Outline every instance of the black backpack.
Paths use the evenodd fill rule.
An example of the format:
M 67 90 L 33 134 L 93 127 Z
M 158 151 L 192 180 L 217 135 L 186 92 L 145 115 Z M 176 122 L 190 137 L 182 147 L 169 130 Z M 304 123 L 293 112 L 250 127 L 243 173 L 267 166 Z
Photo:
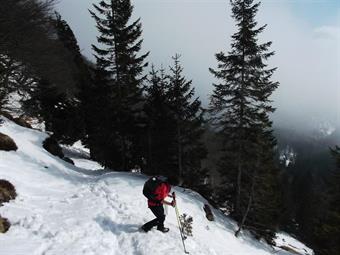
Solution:
M 157 201 L 158 201 L 156 198 L 157 194 L 155 194 L 156 188 L 164 182 L 165 181 L 163 181 L 156 177 L 153 177 L 146 181 L 143 188 L 143 193 L 146 198 L 150 200 Z

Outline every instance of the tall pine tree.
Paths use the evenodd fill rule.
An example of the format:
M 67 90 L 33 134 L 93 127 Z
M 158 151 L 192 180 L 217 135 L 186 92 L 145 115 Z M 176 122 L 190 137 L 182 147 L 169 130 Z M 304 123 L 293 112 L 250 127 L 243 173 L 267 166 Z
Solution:
M 276 224 L 277 208 L 279 199 L 276 176 L 277 172 L 273 161 L 275 141 L 272 131 L 272 124 L 268 115 L 274 111 L 269 98 L 279 84 L 270 80 L 276 68 L 269 69 L 265 61 L 275 53 L 269 51 L 271 42 L 259 44 L 257 37 L 265 29 L 265 25 L 258 28 L 255 19 L 260 3 L 256 3 L 252 0 L 235 0 L 230 2 L 232 7 L 232 16 L 236 21 L 238 31 L 232 35 L 231 51 L 226 55 L 222 52 L 215 55 L 218 62 L 218 70 L 210 69 L 211 73 L 222 82 L 214 85 L 214 91 L 211 98 L 210 109 L 212 116 L 212 121 L 218 128 L 223 138 L 223 156 L 219 164 L 219 169 L 224 182 L 224 192 L 221 198 L 225 200 L 231 199 L 230 204 L 232 215 L 240 224 L 236 236 L 243 227 L 250 229 L 259 236 L 264 236 L 268 241 L 272 240 Z
M 0 110 L 2 110 L 7 107 L 6 106 L 9 100 L 9 95 L 13 92 L 19 88 L 16 88 L 20 85 L 18 79 L 16 79 L 16 77 L 21 76 L 23 67 L 21 64 L 15 61 L 7 56 L 3 54 L 0 54 Z
M 146 160 L 146 166 L 143 172 L 154 175 L 166 175 L 166 170 L 169 169 L 169 145 L 173 139 L 172 132 L 172 122 L 168 96 L 169 81 L 164 69 L 156 70 L 153 65 L 148 78 L 148 84 L 146 88 L 146 98 L 145 111 L 148 119 L 147 128 L 147 136 L 145 136 L 145 144 L 146 146 L 145 151 L 147 151 Z
M 202 167 L 201 160 L 205 158 L 207 153 L 206 149 L 202 141 L 202 136 L 204 132 L 204 121 L 203 116 L 204 112 L 199 97 L 195 98 L 195 91 L 192 85 L 192 81 L 186 79 L 183 75 L 183 69 L 180 63 L 180 55 L 177 54 L 173 57 L 174 65 L 170 67 L 169 84 L 168 96 L 169 98 L 169 105 L 172 116 L 172 130 L 174 139 L 172 144 L 169 144 L 172 157 L 170 160 L 171 169 L 173 169 L 173 175 L 178 178 L 180 184 L 186 185 L 193 188 L 202 188 L 204 181 L 206 171 Z
M 96 57 L 98 73 L 97 77 L 101 76 L 100 80 L 107 80 L 106 84 L 110 88 L 107 95 L 108 99 L 103 101 L 110 102 L 107 106 L 102 109 L 105 120 L 101 120 L 96 124 L 105 126 L 103 136 L 107 138 L 105 149 L 108 151 L 103 154 L 109 156 L 102 161 L 105 165 L 120 170 L 127 170 L 140 161 L 143 155 L 140 150 L 144 126 L 143 113 L 142 81 L 146 80 L 142 70 L 147 66 L 145 60 L 149 53 L 138 56 L 141 49 L 142 40 L 140 39 L 142 32 L 140 18 L 129 24 L 133 9 L 130 0 L 102 0 L 97 4 L 93 4 L 95 11 L 89 11 L 97 24 L 97 28 L 100 34 L 98 41 L 102 47 L 92 45 Z M 101 145 L 101 142 L 95 142 L 92 148 L 96 152 Z M 113 150 L 116 155 L 114 159 L 112 158 Z
M 323 209 L 323 213 L 318 215 L 315 218 L 314 223 L 312 227 L 312 240 L 308 240 L 311 242 L 311 246 L 314 250 L 316 254 L 325 255 L 335 255 L 340 253 L 340 185 L 339 187 L 340 179 L 340 147 L 337 147 L 333 149 L 332 148 L 331 152 L 336 162 L 336 166 L 334 170 L 328 178 L 327 183 L 327 191 L 322 194 L 323 201 L 326 201 L 326 204 Z
M 50 97 L 53 95 L 53 89 L 49 88 L 40 88 L 40 94 L 44 91 L 51 91 L 45 96 L 50 99 L 50 103 L 46 102 L 41 104 L 42 106 L 53 102 L 56 104 L 55 108 L 56 116 L 47 116 L 53 114 L 47 109 L 45 122 L 54 133 L 56 139 L 65 143 L 72 143 L 85 137 L 86 130 L 85 126 L 86 106 L 89 101 L 90 97 L 85 97 L 85 93 L 91 85 L 91 80 L 89 68 L 84 58 L 81 54 L 77 40 L 71 28 L 65 20 L 56 12 L 55 17 L 51 19 L 51 22 L 56 31 L 59 40 L 63 45 L 67 53 L 68 60 L 72 69 L 72 76 L 74 85 L 64 93 L 60 93 L 56 92 L 54 97 Z M 46 123 L 48 118 L 51 123 Z M 42 102 L 46 100 L 42 98 Z M 42 93 L 41 97 L 44 97 Z

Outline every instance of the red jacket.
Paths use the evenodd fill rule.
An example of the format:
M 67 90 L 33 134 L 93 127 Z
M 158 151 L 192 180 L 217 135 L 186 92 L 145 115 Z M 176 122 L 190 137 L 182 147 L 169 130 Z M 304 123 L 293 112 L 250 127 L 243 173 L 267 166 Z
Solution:
M 163 201 L 168 195 L 171 190 L 171 186 L 167 183 L 162 183 L 156 188 L 155 192 L 157 201 L 152 200 L 148 200 L 148 206 L 157 206 L 162 205 L 161 201 Z

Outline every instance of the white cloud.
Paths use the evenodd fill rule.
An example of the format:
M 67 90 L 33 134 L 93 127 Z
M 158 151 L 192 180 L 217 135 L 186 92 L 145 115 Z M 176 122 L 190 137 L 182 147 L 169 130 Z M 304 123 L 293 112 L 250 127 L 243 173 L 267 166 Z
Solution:
M 333 40 L 336 42 L 340 42 L 340 27 L 332 26 L 323 26 L 319 27 L 314 30 L 315 36 L 316 38 Z
M 339 35 L 340 27 L 339 18 L 327 26 L 314 27 L 292 10 L 290 4 L 286 1 L 275 1 L 263 0 L 257 18 L 259 25 L 269 24 L 260 38 L 260 42 L 273 41 L 272 49 L 277 53 L 270 61 L 270 65 L 278 67 L 274 78 L 282 84 L 273 96 L 277 109 L 274 120 L 278 123 L 284 123 L 290 120 L 306 122 L 311 119 L 320 118 L 337 121 L 340 127 L 340 62 L 340 44 Z M 203 101 L 208 102 L 208 95 L 212 90 L 213 78 L 207 68 L 217 66 L 214 54 L 220 51 L 228 52 L 230 48 L 230 37 L 235 30 L 235 24 L 231 17 L 230 7 L 227 1 L 223 0 L 161 0 L 135 0 L 134 18 L 141 17 L 143 27 L 144 51 L 151 51 L 149 62 L 166 66 L 171 63 L 171 56 L 177 53 L 182 54 L 182 60 L 187 78 L 192 79 L 198 93 Z M 95 0 L 60 0 L 58 7 L 61 13 L 74 29 L 85 55 L 91 56 L 90 44 L 95 42 L 96 32 L 93 21 L 87 11 Z

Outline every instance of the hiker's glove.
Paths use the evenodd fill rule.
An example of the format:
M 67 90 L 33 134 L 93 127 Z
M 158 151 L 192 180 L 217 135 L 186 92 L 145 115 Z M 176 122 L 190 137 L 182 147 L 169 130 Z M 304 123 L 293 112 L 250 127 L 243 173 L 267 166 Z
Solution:
M 176 201 L 174 199 L 171 203 L 171 206 L 174 207 L 176 206 Z

